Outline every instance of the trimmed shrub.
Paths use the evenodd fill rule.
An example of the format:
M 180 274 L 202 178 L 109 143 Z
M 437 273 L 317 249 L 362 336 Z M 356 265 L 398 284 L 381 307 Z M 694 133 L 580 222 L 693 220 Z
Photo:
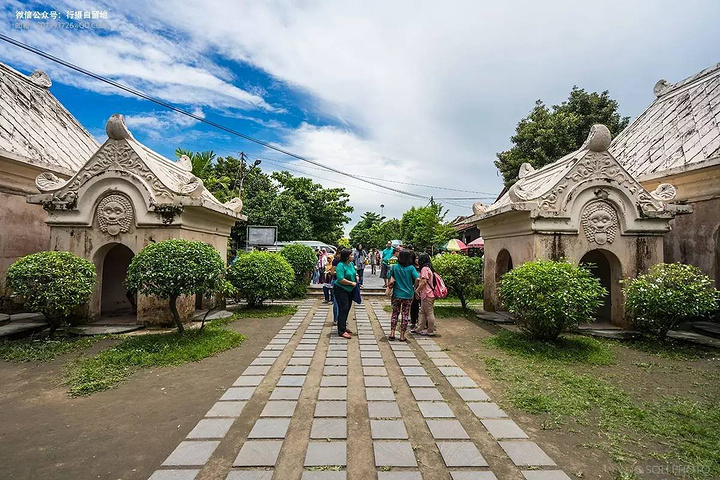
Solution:
M 179 332 L 183 334 L 184 330 L 177 308 L 177 299 L 182 295 L 203 294 L 208 297 L 221 292 L 227 292 L 229 286 L 224 279 L 225 264 L 218 251 L 204 242 L 179 239 L 173 239 L 150 244 L 134 256 L 128 268 L 126 283 L 131 289 L 139 293 L 168 300 L 173 319 Z
M 433 268 L 442 278 L 449 291 L 452 295 L 457 296 L 461 303 L 463 309 L 467 309 L 467 299 L 474 297 L 477 293 L 482 291 L 483 273 L 483 257 L 468 257 L 463 255 L 446 253 L 435 256 L 432 260 Z
M 277 253 L 255 251 L 250 253 L 239 256 L 228 272 L 228 279 L 236 289 L 239 297 L 245 298 L 250 306 L 261 305 L 266 299 L 279 299 L 287 296 L 294 283 L 295 274 L 289 262 L 281 255 Z
M 317 256 L 311 247 L 300 244 L 294 243 L 286 246 L 279 252 L 288 262 L 291 266 L 295 275 L 295 282 L 289 293 L 292 298 L 304 296 L 310 280 L 310 276 L 317 263 Z
M 89 300 L 96 282 L 96 270 L 94 264 L 69 252 L 43 251 L 20 258 L 9 267 L 7 274 L 7 287 L 24 299 L 26 309 L 43 313 L 50 324 L 50 335 L 63 323 L 76 307 L 86 304 Z
M 602 297 L 609 293 L 585 266 L 576 266 L 570 263 L 547 260 L 537 260 L 523 264 L 502 276 L 500 291 L 503 305 L 510 312 L 514 314 L 519 328 L 533 338 L 543 340 L 555 340 L 563 330 L 577 327 L 579 323 L 593 321 L 593 316 L 602 303 Z
M 712 280 L 697 267 L 678 263 L 667 264 L 661 263 L 652 267 L 648 273 L 626 281 L 623 289 L 626 299 L 626 308 L 636 330 L 661 338 L 665 337 L 668 331 L 680 322 L 696 318 L 707 317 L 718 309 L 718 291 L 714 289 Z

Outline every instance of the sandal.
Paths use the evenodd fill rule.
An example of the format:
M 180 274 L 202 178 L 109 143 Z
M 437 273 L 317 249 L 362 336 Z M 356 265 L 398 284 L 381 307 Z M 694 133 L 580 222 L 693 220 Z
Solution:
M 347 333 L 351 335 L 354 333 L 349 329 L 347 329 L 346 328 L 345 333 Z
M 395 341 L 396 339 L 397 338 L 393 335 L 394 336 L 389 336 L 388 339 L 390 341 Z
M 403 342 L 407 342 L 407 338 L 400 338 L 399 341 Z
M 346 332 L 340 335 L 339 336 L 343 338 L 350 339 L 351 337 L 351 335 Z

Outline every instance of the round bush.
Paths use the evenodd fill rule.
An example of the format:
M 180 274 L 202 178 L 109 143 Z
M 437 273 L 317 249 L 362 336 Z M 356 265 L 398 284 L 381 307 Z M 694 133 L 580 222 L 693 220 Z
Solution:
M 23 297 L 26 309 L 43 313 L 51 325 L 51 334 L 55 331 L 76 307 L 86 304 L 90 298 L 96 281 L 96 270 L 94 264 L 69 252 L 45 251 L 22 257 L 10 266 L 7 273 L 7 287 L 17 295 Z
M 317 256 L 315 252 L 310 246 L 294 243 L 286 246 L 279 252 L 290 264 L 295 274 L 295 282 L 289 293 L 293 297 L 299 297 L 305 295 L 310 279 L 310 275 L 317 264 Z
M 467 299 L 472 298 L 478 293 L 482 291 L 483 273 L 483 257 L 469 257 L 457 254 L 444 253 L 436 256 L 432 259 L 433 267 L 442 278 L 451 295 L 457 296 L 460 301 L 463 308 L 467 308 Z
M 607 290 L 601 286 L 600 282 L 589 270 L 582 266 L 576 266 L 566 262 L 559 262 L 548 260 L 536 260 L 521 265 L 505 274 L 501 280 L 500 293 L 504 307 L 515 316 L 519 328 L 533 338 L 543 340 L 555 340 L 563 330 L 576 328 L 580 322 L 594 321 L 593 316 L 602 303 L 602 297 L 607 294 Z
M 634 329 L 663 339 L 668 331 L 680 322 L 709 315 L 718 309 L 718 291 L 714 289 L 712 280 L 697 267 L 678 263 L 666 264 L 654 265 L 648 273 L 626 281 L 623 291 L 625 295 L 627 312 L 633 320 Z
M 239 256 L 228 272 L 228 279 L 236 289 L 239 296 L 246 299 L 250 306 L 261 305 L 264 300 L 284 298 L 293 286 L 295 276 L 292 268 L 288 261 L 281 255 L 277 253 L 255 251 L 250 253 Z
M 202 294 L 209 295 L 224 290 L 225 286 L 224 276 L 225 264 L 218 251 L 213 247 L 203 242 L 178 239 L 173 239 L 149 244 L 133 258 L 128 269 L 126 285 L 139 293 L 168 300 L 171 311 L 179 332 L 184 331 L 177 309 L 176 300 L 182 295 Z

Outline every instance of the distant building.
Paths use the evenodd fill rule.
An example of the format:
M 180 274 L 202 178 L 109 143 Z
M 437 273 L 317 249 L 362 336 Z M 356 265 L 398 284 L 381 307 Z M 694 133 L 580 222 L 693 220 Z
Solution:
M 679 216 L 671 221 L 672 230 L 664 238 L 664 262 L 680 262 L 698 266 L 720 286 L 720 63 L 675 84 L 661 80 L 654 86 L 655 101 L 612 141 L 609 151 L 649 192 L 666 183 L 674 185 L 676 189 L 675 201 L 692 205 L 692 214 Z
M 8 293 L 4 287 L 7 267 L 20 257 L 35 252 L 50 249 L 50 227 L 45 223 L 46 213 L 40 205 L 34 205 L 26 203 L 26 195 L 38 192 L 34 181 L 39 173 L 48 171 L 63 179 L 69 178 L 99 148 L 99 143 L 63 106 L 50 92 L 51 81 L 45 73 L 37 71 L 28 77 L 0 62 L 0 311 L 3 306 L 8 307 Z

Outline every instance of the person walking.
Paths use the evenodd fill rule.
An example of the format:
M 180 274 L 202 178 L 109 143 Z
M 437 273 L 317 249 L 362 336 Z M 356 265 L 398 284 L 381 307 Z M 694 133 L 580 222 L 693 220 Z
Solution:
M 371 274 L 376 276 L 377 272 L 377 251 L 374 247 L 369 253 L 371 269 Z
M 333 285 L 333 291 L 334 293 L 334 284 L 336 277 L 336 270 L 337 266 L 340 262 L 340 258 L 343 248 L 338 244 L 334 255 L 332 261 L 328 261 L 328 265 L 327 282 Z M 338 321 L 339 309 L 337 301 L 337 297 L 333 294 L 333 325 L 337 325 Z
M 420 305 L 421 300 L 417 294 L 413 296 L 413 297 L 410 309 L 410 326 L 411 334 L 416 329 L 419 317 Z M 418 257 L 412 245 L 408 245 L 403 248 L 410 251 L 412 256 L 412 263 L 416 268 L 419 273 Z
M 384 287 L 388 287 L 388 279 L 389 261 L 393 254 L 392 242 L 388 240 L 386 247 L 382 252 L 381 267 L 381 271 L 380 276 L 384 281 Z
M 356 270 L 359 285 L 362 285 L 364 280 L 364 274 L 365 264 L 368 254 L 364 249 L 362 243 L 358 243 L 353 253 L 354 257 L 354 263 Z
M 392 268 L 389 275 L 392 283 L 392 303 L 391 326 L 391 333 L 389 337 L 391 341 L 395 340 L 395 333 L 399 317 L 401 318 L 400 335 L 400 341 L 406 341 L 406 333 L 411 302 L 415 291 L 415 280 L 420 277 L 416 269 L 412 262 L 412 255 L 410 251 L 406 250 L 399 251 L 397 262 Z
M 347 327 L 347 320 L 353 298 L 353 289 L 357 287 L 357 275 L 355 270 L 353 250 L 347 249 L 343 249 L 340 254 L 339 262 L 336 267 L 336 277 L 333 290 L 335 300 L 338 306 L 337 328 L 339 336 L 347 339 L 351 338 L 351 332 Z
M 421 253 L 418 257 L 418 263 L 420 270 L 420 275 L 416 291 L 420 299 L 419 323 L 416 331 L 411 331 L 411 333 L 417 333 L 421 335 L 435 336 L 435 324 L 434 305 L 435 301 L 434 288 L 435 279 L 433 266 L 430 257 L 427 253 Z

